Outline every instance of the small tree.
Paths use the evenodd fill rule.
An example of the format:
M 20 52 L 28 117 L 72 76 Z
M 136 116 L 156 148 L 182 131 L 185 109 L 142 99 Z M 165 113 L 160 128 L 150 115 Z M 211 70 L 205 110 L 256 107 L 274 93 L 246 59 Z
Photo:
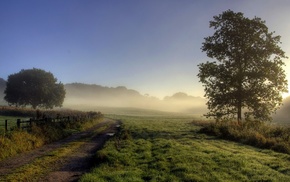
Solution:
M 239 122 L 242 118 L 243 109 L 244 109 L 245 117 L 263 120 L 271 120 L 270 114 L 276 110 L 280 105 L 282 101 L 282 92 L 287 92 L 287 82 L 285 72 L 282 67 L 284 64 L 281 58 L 287 58 L 284 53 L 278 45 L 280 43 L 280 36 L 273 36 L 274 32 L 269 32 L 265 22 L 256 17 L 252 19 L 245 18 L 242 13 L 238 13 L 228 10 L 218 16 L 214 16 L 214 20 L 210 22 L 210 27 L 215 29 L 213 36 L 206 37 L 201 49 L 206 52 L 208 57 L 214 58 L 219 62 L 208 62 L 199 64 L 199 72 L 198 76 L 205 88 L 205 95 L 208 99 L 207 105 L 209 110 L 208 116 L 215 116 L 219 118 L 228 117 L 232 118 L 236 116 Z
M 63 83 L 56 83 L 57 79 L 53 75 L 53 74 L 40 69 L 32 68 L 34 69 L 22 70 L 18 73 L 14 74 L 8 76 L 8 79 L 6 85 L 6 90 L 3 92 L 6 94 L 4 98 L 10 105 L 23 106 L 30 105 L 34 109 L 38 107 L 45 108 L 61 107 L 65 97 L 65 91 Z

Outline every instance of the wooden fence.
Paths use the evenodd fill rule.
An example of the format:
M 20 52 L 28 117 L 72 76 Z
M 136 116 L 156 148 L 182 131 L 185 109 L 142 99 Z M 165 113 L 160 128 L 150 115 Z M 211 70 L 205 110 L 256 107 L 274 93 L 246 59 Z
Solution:
M 83 122 L 87 121 L 96 117 L 96 115 L 92 115 L 88 114 L 90 115 L 80 116 L 69 116 L 65 117 L 47 118 L 36 119 L 30 118 L 29 120 L 25 120 L 17 119 L 16 123 L 16 127 L 15 124 L 10 125 L 11 121 L 7 120 L 5 120 L 4 124 L 0 125 L 0 128 L 4 128 L 4 131 L 7 132 L 11 130 L 11 128 L 15 127 L 19 129 L 30 131 L 33 125 L 34 124 L 38 125 L 52 123 L 64 123 Z
M 8 120 L 6 119 L 4 123 L 4 125 L 0 125 L 0 127 L 4 127 L 4 131 L 7 132 L 8 130 Z
M 32 118 L 28 120 L 25 120 L 17 119 L 16 125 L 18 129 L 21 129 L 29 131 L 32 127 L 33 123 L 37 124 L 37 125 L 41 124 L 54 123 L 59 122 L 57 123 L 73 122 L 80 121 L 73 117 L 71 117 L 67 116 L 69 117 L 55 118 L 50 118 L 34 119 Z

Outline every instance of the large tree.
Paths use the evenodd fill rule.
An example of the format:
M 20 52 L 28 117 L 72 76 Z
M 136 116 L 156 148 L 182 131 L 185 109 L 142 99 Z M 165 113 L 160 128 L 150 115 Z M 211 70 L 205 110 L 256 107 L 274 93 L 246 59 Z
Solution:
M 214 28 L 215 31 L 213 35 L 205 38 L 201 49 L 206 53 L 208 57 L 215 59 L 215 61 L 199 64 L 199 72 L 198 76 L 200 80 L 205 88 L 205 95 L 208 99 L 207 103 L 209 111 L 208 116 L 214 116 L 218 118 L 227 117 L 236 118 L 240 121 L 244 112 L 246 118 L 252 118 L 266 121 L 271 120 L 270 116 L 280 105 L 282 101 L 282 92 L 287 92 L 287 82 L 285 72 L 282 67 L 285 65 L 282 58 L 287 58 L 283 50 L 279 47 L 280 41 L 280 36 L 275 36 L 274 33 L 269 31 L 264 21 L 257 17 L 250 19 L 243 16 L 243 13 L 238 13 L 228 10 L 217 16 L 214 16 L 213 21 L 210 21 L 210 28 Z
M 34 68 L 32 69 L 22 70 L 18 73 L 9 75 L 6 85 L 6 88 L 4 92 L 6 94 L 4 98 L 10 105 L 23 106 L 30 106 L 33 108 L 41 107 L 39 108 L 46 108 L 61 107 L 65 97 L 65 91 L 63 83 L 57 83 L 57 79 L 53 75 L 52 73 L 39 69 Z

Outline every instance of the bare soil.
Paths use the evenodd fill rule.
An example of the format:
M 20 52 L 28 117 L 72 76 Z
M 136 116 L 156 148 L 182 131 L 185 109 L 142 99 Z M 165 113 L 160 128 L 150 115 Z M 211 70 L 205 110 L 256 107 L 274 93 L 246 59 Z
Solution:
M 118 127 L 116 127 L 122 123 L 119 121 L 114 121 L 109 119 L 105 119 L 104 121 L 96 125 L 88 130 L 78 133 L 74 134 L 67 138 L 60 141 L 49 144 L 42 147 L 29 152 L 24 153 L 0 162 L 0 177 L 12 173 L 18 168 L 27 164 L 31 163 L 35 158 L 40 158 L 48 153 L 61 147 L 71 142 L 75 142 L 81 139 L 87 139 L 85 143 L 83 144 L 72 153 L 59 161 L 54 170 L 48 174 L 38 181 L 52 181 L 57 182 L 66 181 L 64 182 L 73 181 L 77 181 L 80 177 L 80 176 L 89 171 L 93 164 L 92 159 L 97 150 L 101 149 L 105 142 L 110 138 L 110 134 L 118 132 Z M 95 131 L 100 128 L 110 123 L 110 126 L 100 133 L 96 134 Z

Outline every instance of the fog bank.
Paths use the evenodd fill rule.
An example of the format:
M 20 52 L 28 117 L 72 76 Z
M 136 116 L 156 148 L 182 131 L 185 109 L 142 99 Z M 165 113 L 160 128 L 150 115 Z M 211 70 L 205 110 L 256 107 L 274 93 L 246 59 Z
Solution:
M 64 107 L 68 107 L 76 109 L 93 109 L 97 107 L 111 107 L 134 108 L 140 108 L 144 109 L 165 111 L 174 112 L 180 112 L 185 113 L 198 114 L 203 115 L 206 111 L 206 100 L 200 97 L 196 97 L 190 96 L 184 93 L 177 93 L 171 96 L 168 96 L 163 99 L 160 99 L 146 95 L 142 95 L 137 91 L 120 86 L 115 88 L 111 87 L 105 87 L 97 85 L 92 85 L 77 83 L 67 84 L 66 83 L 65 87 L 67 94 L 64 103 Z

